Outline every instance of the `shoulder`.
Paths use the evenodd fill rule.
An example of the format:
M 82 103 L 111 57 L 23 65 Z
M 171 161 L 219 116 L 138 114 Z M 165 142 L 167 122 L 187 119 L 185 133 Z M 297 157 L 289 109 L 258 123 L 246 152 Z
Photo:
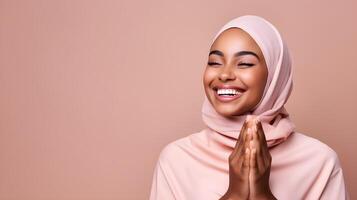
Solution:
M 169 160 L 176 155 L 180 154 L 181 151 L 180 146 L 181 145 L 186 143 L 187 141 L 187 137 L 184 137 L 170 142 L 163 147 L 160 152 L 159 159 L 161 161 L 165 161 Z
M 334 149 L 327 144 L 318 139 L 311 136 L 309 136 L 303 133 L 297 132 L 296 131 L 294 135 L 299 143 L 302 144 L 302 147 L 310 147 L 307 149 L 310 149 L 314 151 L 318 151 L 321 153 L 323 153 L 332 157 L 336 158 L 337 154 Z
M 299 132 L 295 132 L 292 136 L 291 141 L 289 141 L 295 145 L 291 145 L 296 151 L 300 152 L 304 152 L 305 156 L 307 155 L 311 158 L 313 159 L 322 161 L 324 164 L 333 165 L 335 169 L 335 167 L 340 167 L 339 159 L 337 153 L 332 147 L 318 139 Z
M 194 159 L 195 150 L 194 146 L 196 146 L 192 143 L 199 143 L 200 145 L 204 145 L 208 143 L 207 139 L 206 130 L 204 129 L 202 130 L 188 135 L 184 137 L 179 138 L 168 143 L 162 148 L 159 154 L 159 159 L 158 159 L 161 164 L 170 167 L 175 167 L 177 164 L 177 162 L 188 162 L 193 159 Z
M 187 136 L 175 140 L 168 143 L 162 148 L 159 154 L 159 161 L 162 163 L 167 163 L 173 160 L 174 159 L 182 157 L 183 153 L 184 153 L 184 149 L 183 147 L 188 145 L 189 141 L 189 140 L 188 136 Z

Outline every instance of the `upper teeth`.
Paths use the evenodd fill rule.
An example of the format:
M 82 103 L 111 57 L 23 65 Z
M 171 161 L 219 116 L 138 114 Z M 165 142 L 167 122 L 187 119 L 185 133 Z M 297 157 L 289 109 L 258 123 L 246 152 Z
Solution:
M 219 94 L 236 94 L 240 93 L 240 92 L 234 89 L 218 89 L 217 92 Z

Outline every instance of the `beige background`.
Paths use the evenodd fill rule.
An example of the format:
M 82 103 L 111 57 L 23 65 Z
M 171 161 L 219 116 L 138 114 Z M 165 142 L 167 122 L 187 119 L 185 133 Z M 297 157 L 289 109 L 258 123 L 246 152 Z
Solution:
M 0 199 L 33 200 L 125 199 L 130 200 L 148 199 L 154 167 L 161 149 L 168 143 L 177 139 L 202 130 L 204 125 L 201 119 L 201 110 L 204 94 L 201 78 L 206 62 L 210 41 L 221 26 L 232 18 L 245 14 L 255 14 L 264 17 L 277 26 L 287 41 L 293 55 L 294 79 L 294 88 L 287 107 L 299 131 L 325 142 L 338 153 L 345 173 L 346 183 L 352 198 L 357 196 L 357 176 L 354 171 L 357 167 L 355 156 L 357 133 L 355 114 L 357 110 L 356 77 L 357 15 L 353 1 L 328 2 L 321 0 L 281 1 L 192 1 L 188 0 L 172 1 L 76 1 L 72 0 L 36 1 L 0 0 Z

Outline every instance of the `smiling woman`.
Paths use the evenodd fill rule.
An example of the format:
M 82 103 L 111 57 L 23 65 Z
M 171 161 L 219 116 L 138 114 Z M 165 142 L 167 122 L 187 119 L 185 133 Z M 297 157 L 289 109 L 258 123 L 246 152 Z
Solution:
M 168 144 L 162 150 L 155 168 L 151 189 L 150 200 L 223 200 L 228 199 L 233 200 L 248 199 L 257 200 L 262 199 L 317 200 L 350 200 L 344 181 L 343 171 L 337 153 L 327 145 L 317 139 L 295 131 L 295 126 L 284 106 L 293 90 L 291 58 L 286 44 L 276 27 L 262 17 L 251 15 L 246 15 L 231 20 L 221 28 L 214 38 L 209 51 L 207 65 L 203 75 L 203 82 L 206 96 L 202 107 L 202 118 L 207 127 L 201 131 L 179 139 Z
M 259 47 L 253 39 L 246 32 L 241 29 L 235 28 L 229 28 L 219 35 L 219 36 L 212 45 L 209 57 L 208 64 L 204 73 L 203 82 L 206 95 L 210 102 L 215 108 L 219 114 L 228 117 L 236 115 L 242 115 L 246 112 L 252 110 L 254 106 L 258 104 L 263 94 L 268 74 L 267 67 L 262 53 Z

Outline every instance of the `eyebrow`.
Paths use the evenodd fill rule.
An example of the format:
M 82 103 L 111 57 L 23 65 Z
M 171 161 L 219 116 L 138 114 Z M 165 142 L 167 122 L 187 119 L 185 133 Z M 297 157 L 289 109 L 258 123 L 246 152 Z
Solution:
M 236 57 L 246 55 L 251 55 L 255 56 L 258 60 L 260 60 L 257 54 L 251 51 L 240 51 L 238 52 L 237 52 L 233 55 Z M 209 54 L 209 55 L 214 54 L 220 56 L 224 57 L 222 56 L 224 56 L 223 52 L 222 52 L 218 50 L 212 50 Z

